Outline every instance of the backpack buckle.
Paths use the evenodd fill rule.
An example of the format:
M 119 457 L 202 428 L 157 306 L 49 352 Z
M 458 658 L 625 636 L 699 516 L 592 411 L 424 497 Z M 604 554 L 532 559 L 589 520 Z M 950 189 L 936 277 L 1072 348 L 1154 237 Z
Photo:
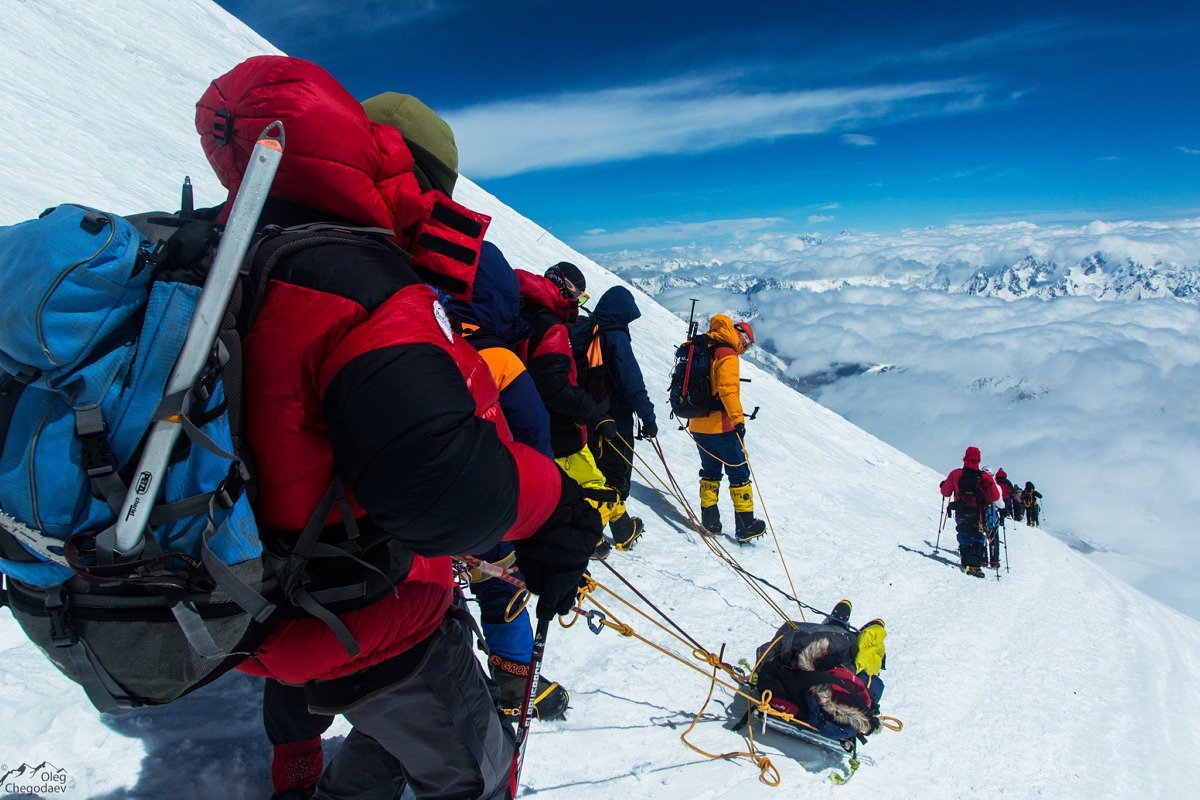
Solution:
M 75 433 L 82 446 L 82 468 L 89 478 L 108 476 L 116 471 L 115 457 L 107 440 L 105 422 L 98 406 L 90 406 L 85 408 L 75 410 Z
M 78 635 L 71 621 L 70 614 L 70 598 L 64 587 L 60 586 L 55 589 L 47 590 L 44 600 L 44 606 L 49 616 L 50 626 L 50 638 L 53 645 L 61 648 L 72 647 L 78 643 Z
M 233 114 L 226 108 L 221 108 L 213 115 L 218 118 L 212 122 L 212 131 L 213 137 L 219 146 L 223 147 L 227 145 L 232 138 L 233 132 Z
M 250 478 L 249 472 L 242 461 L 238 460 L 232 463 L 229 472 L 214 491 L 214 498 L 217 505 L 226 510 L 231 509 L 244 493 L 247 484 Z

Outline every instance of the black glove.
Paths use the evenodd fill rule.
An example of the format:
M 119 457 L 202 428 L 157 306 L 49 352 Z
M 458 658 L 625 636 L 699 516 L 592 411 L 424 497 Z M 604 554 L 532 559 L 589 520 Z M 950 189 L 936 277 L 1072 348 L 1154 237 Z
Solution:
M 746 434 L 746 428 L 744 422 L 742 423 L 738 423 L 733 426 L 733 431 L 737 434 L 739 438 L 745 438 Z
M 617 426 L 614 420 L 607 418 L 596 424 L 596 431 L 598 435 L 607 440 L 612 440 L 617 438 L 619 434 Z
M 527 588 L 538 597 L 536 612 L 540 620 L 567 613 L 575 605 L 580 584 L 590 558 L 603 534 L 603 529 L 598 512 L 586 502 L 577 483 L 560 470 L 561 485 L 559 502 L 550 517 L 532 537 L 513 542 L 517 558 L 517 565 L 524 577 Z
M 658 432 L 658 428 L 656 422 L 652 417 L 651 419 L 642 420 L 641 425 L 641 434 L 643 438 L 648 439 L 656 438 Z

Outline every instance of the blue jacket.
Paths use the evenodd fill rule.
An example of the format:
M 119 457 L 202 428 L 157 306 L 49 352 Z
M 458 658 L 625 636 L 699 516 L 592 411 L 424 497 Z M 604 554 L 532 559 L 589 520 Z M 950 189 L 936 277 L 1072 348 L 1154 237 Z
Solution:
M 552 457 L 548 414 L 533 379 L 513 351 L 531 332 L 520 311 L 520 296 L 517 277 L 501 251 L 494 244 L 485 241 L 482 246 L 471 301 L 448 299 L 445 303 L 447 312 L 462 324 L 465 336 L 476 348 L 487 363 L 499 390 L 499 401 L 514 439 Z
M 608 413 L 615 418 L 627 417 L 635 413 L 643 421 L 655 420 L 654 407 L 647 393 L 642 373 L 633 353 L 628 325 L 641 316 L 632 293 L 624 286 L 614 286 L 601 296 L 591 316 L 593 321 L 599 325 L 602 349 L 608 376 L 612 385 L 611 402 Z

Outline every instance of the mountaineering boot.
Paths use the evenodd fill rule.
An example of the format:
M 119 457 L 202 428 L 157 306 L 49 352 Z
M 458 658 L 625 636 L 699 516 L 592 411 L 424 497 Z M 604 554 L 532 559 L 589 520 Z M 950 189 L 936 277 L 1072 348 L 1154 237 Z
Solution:
M 985 578 L 985 574 L 980 566 L 965 566 L 963 569 L 965 573 L 969 576 L 980 578 Z
M 743 484 L 731 485 L 729 489 L 735 512 L 735 538 L 740 543 L 748 542 L 764 534 L 766 526 L 763 521 L 754 518 L 754 508 L 753 489 L 749 482 Z
M 843 599 L 837 603 L 830 613 L 824 624 L 838 623 L 847 624 L 852 610 L 852 603 L 847 599 Z
M 706 531 L 711 535 L 719 535 L 722 530 L 718 505 L 720 480 L 701 478 L 700 487 L 701 521 Z
M 519 717 L 525 698 L 526 684 L 529 674 L 530 665 L 512 661 L 493 654 L 489 657 L 488 662 L 492 677 L 499 688 L 500 696 L 500 710 L 506 717 Z M 539 676 L 532 712 L 538 719 L 543 721 L 563 719 L 569 703 L 569 693 L 556 682 L 550 681 L 543 676 Z
M 613 534 L 613 540 L 615 549 L 621 552 L 626 552 L 632 549 L 634 545 L 643 534 L 643 524 L 641 520 L 626 513 L 618 519 L 614 520 L 610 523 L 610 529 Z
M 746 543 L 764 535 L 766 528 L 765 522 L 754 518 L 753 512 L 735 512 L 735 539 L 740 543 Z
M 593 559 L 603 560 L 611 553 L 613 545 L 612 541 L 606 536 L 602 536 L 598 542 L 594 551 L 591 557 Z

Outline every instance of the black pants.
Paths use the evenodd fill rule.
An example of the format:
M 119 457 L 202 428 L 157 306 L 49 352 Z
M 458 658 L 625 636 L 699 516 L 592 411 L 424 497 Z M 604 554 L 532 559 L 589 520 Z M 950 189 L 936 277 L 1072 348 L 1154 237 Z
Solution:
M 511 728 L 501 721 L 482 669 L 472 650 L 471 633 L 464 623 L 449 618 L 422 669 L 398 686 L 344 714 L 354 727 L 318 784 L 316 796 L 322 800 L 394 800 L 407 784 L 418 798 L 445 800 L 490 800 L 508 797 L 507 783 L 514 749 Z M 264 697 L 264 715 L 269 739 L 275 744 L 323 734 L 334 718 L 309 712 L 302 689 L 268 681 Z
M 634 436 L 634 423 L 633 416 L 614 418 L 618 431 L 624 442 L 619 439 L 601 440 L 594 430 L 589 432 L 590 440 L 589 446 L 608 485 L 619 493 L 623 500 L 628 499 L 631 483 Z

